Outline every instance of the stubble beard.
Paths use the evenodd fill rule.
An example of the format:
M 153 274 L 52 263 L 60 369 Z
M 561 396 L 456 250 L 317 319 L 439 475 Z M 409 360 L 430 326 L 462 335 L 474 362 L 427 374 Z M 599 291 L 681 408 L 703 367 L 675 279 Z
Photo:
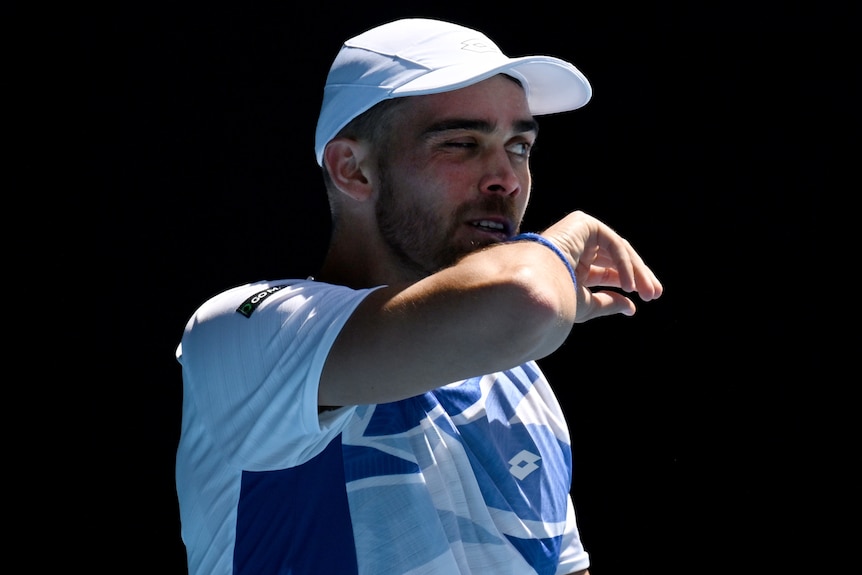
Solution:
M 425 277 L 454 264 L 464 256 L 495 242 L 490 239 L 486 242 L 473 242 L 467 247 L 455 243 L 456 232 L 464 223 L 466 215 L 470 212 L 500 214 L 515 222 L 519 221 L 512 201 L 501 195 L 489 194 L 482 197 L 480 202 L 457 206 L 447 217 L 442 218 L 426 208 L 416 194 L 400 193 L 392 182 L 385 162 L 380 162 L 378 169 L 379 196 L 376 206 L 376 215 L 379 231 L 384 242 L 401 265 L 405 273 L 417 279 Z

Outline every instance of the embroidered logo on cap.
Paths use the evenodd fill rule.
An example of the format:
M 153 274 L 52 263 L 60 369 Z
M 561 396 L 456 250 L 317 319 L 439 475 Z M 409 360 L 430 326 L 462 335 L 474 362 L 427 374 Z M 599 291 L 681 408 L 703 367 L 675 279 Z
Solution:
M 476 38 L 474 39 L 464 40 L 462 43 L 462 49 L 479 53 L 496 52 L 500 51 L 496 46 L 481 38 Z
M 257 293 L 246 300 L 235 311 L 248 318 L 250 317 L 253 312 L 263 300 L 273 293 L 289 286 L 285 285 L 279 285 L 268 288 Z

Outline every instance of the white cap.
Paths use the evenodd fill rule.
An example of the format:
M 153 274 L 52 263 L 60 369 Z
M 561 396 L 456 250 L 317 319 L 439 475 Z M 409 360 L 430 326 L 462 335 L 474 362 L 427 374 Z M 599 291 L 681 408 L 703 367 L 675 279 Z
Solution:
M 523 84 L 531 114 L 540 115 L 574 110 L 586 104 L 591 96 L 591 87 L 584 75 L 569 62 L 551 56 L 533 56 L 509 58 L 485 35 L 475 30 L 451 23 L 430 19 L 402 19 L 379 26 L 346 41 L 335 58 L 327 78 L 315 138 L 315 150 L 318 164 L 322 166 L 323 152 L 326 145 L 346 124 L 381 101 L 398 97 L 431 94 L 460 89 L 503 72 L 516 78 Z

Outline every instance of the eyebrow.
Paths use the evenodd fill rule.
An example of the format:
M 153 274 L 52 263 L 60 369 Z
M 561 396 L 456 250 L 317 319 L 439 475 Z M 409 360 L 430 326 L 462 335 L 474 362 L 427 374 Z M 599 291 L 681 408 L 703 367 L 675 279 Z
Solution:
M 440 121 L 429 126 L 422 134 L 426 138 L 442 132 L 456 130 L 464 130 L 477 131 L 483 133 L 490 133 L 494 131 L 495 125 L 483 120 L 463 119 L 454 118 Z M 513 127 L 516 133 L 521 133 L 533 132 L 538 134 L 538 122 L 534 119 L 516 121 Z

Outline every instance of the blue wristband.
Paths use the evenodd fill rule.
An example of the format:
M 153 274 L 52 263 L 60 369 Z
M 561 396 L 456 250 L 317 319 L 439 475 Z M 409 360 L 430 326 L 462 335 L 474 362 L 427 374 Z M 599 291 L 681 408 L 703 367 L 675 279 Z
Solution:
M 571 278 L 576 290 L 577 290 L 577 282 L 575 273 L 566 255 L 552 242 L 546 238 L 536 233 L 522 233 L 511 238 L 510 241 L 528 240 L 536 242 L 552 250 L 563 262 L 566 266 L 570 274 Z

